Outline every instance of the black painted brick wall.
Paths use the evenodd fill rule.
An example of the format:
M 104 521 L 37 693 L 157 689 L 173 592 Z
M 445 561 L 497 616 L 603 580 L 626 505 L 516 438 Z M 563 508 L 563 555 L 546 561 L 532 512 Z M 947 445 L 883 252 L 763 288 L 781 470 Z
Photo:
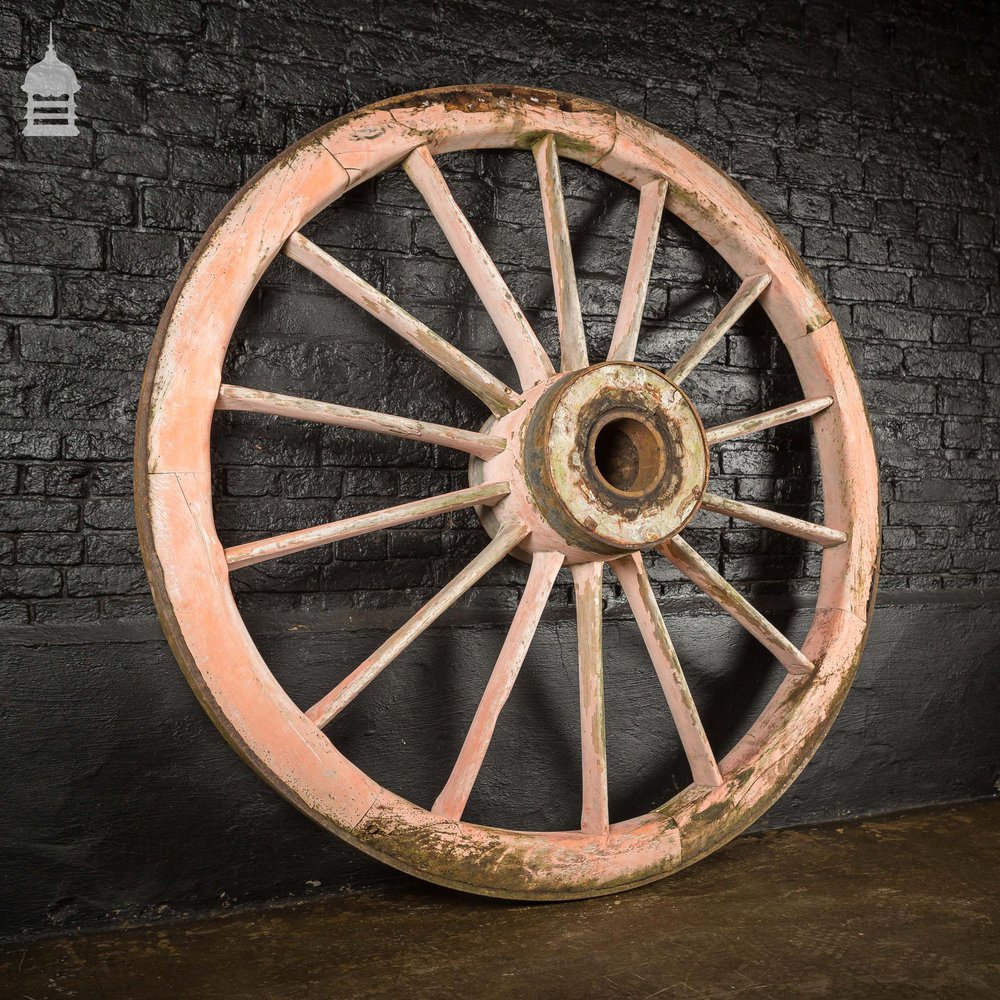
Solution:
M 880 448 L 885 532 L 883 587 L 922 590 L 999 585 L 997 280 L 997 21 L 993 3 L 883 2 L 654 3 L 542 2 L 329 3 L 281 0 L 264 5 L 206 0 L 21 0 L 0 14 L 0 437 L 0 622 L 12 625 L 148 615 L 150 606 L 133 530 L 130 457 L 137 393 L 154 326 L 185 257 L 230 195 L 267 160 L 310 129 L 357 106 L 414 88 L 469 81 L 543 84 L 606 100 L 669 129 L 731 172 L 773 217 L 816 275 L 845 331 L 862 379 Z M 216 437 L 218 520 L 226 540 L 294 528 L 463 483 L 462 462 L 442 451 L 239 415 L 219 421 Z M 228 380 L 474 426 L 485 415 L 364 315 L 285 261 L 274 268 L 249 306 L 228 360 Z M 398 171 L 352 194 L 309 228 L 314 238 L 498 372 L 508 374 L 493 331 L 424 207 Z M 358 539 L 244 572 L 237 583 L 247 608 L 408 604 L 438 586 L 483 540 L 473 516 Z M 555 326 L 540 210 L 529 156 L 469 154 L 445 158 L 445 171 L 549 347 Z M 635 210 L 634 194 L 590 171 L 565 168 L 589 336 L 595 349 L 609 339 Z M 668 222 L 657 259 L 640 357 L 668 364 L 733 290 L 732 276 L 690 232 Z M 761 314 L 753 312 L 690 383 L 708 424 L 794 399 L 798 392 L 785 357 Z M 807 434 L 788 428 L 719 450 L 714 489 L 805 515 L 820 512 Z M 809 547 L 705 516 L 692 535 L 729 577 L 756 591 L 810 590 L 818 565 Z M 70 140 L 25 139 L 20 132 L 23 71 L 43 54 L 50 19 L 60 54 L 80 76 L 80 137 Z M 521 571 L 515 566 L 495 572 L 468 602 L 509 606 Z M 655 577 L 666 593 L 684 586 L 659 565 Z
M 766 822 L 775 826 L 990 794 L 995 787 L 996 609 L 975 588 L 999 587 L 997 245 L 997 20 L 993 3 L 889 2 L 524 3 L 513 0 L 419 2 L 0 0 L 0 465 L 0 663 L 10 675 L 0 707 L 10 822 L 0 852 L 11 904 L 0 912 L 0 933 L 190 907 L 301 894 L 305 887 L 373 884 L 387 873 L 300 816 L 251 775 L 196 708 L 153 621 L 130 511 L 132 429 L 143 364 L 162 305 L 197 239 L 241 182 L 303 133 L 354 107 L 413 88 L 478 81 L 549 85 L 610 102 L 665 126 L 729 170 L 773 216 L 826 290 L 858 365 L 881 450 L 884 530 L 883 597 L 864 663 L 845 710 L 821 753 Z M 458 515 L 245 570 L 234 577 L 257 637 L 277 677 L 305 705 L 328 689 L 330 669 L 373 647 L 405 613 L 483 543 L 474 517 Z M 352 305 L 285 260 L 274 267 L 249 305 L 227 360 L 227 380 L 475 427 L 485 413 Z M 293 528 L 462 484 L 464 463 L 450 453 L 323 428 L 233 414 L 216 425 L 217 521 L 226 540 Z M 337 737 L 378 779 L 428 805 L 452 762 L 505 621 L 523 571 L 505 564 L 467 599 L 485 612 L 433 633 Z M 496 336 L 420 200 L 397 171 L 350 195 L 309 227 L 309 234 L 499 374 L 511 377 Z M 544 623 L 498 735 L 494 781 L 481 781 L 484 820 L 509 807 L 563 829 L 577 801 L 574 713 L 546 694 L 572 666 L 572 642 L 558 616 Z M 555 327 L 541 216 L 530 157 L 516 153 L 444 157 L 443 169 L 550 349 Z M 614 681 L 608 684 L 615 816 L 633 815 L 687 782 L 633 625 L 611 623 Z M 724 753 L 773 689 L 773 669 L 721 619 L 663 603 L 714 746 Z M 610 337 L 636 207 L 633 191 L 568 164 L 564 172 L 588 329 L 595 355 Z M 657 257 L 640 356 L 669 365 L 733 290 L 732 275 L 688 230 L 667 222 Z M 694 397 L 709 424 L 798 397 L 786 357 L 758 309 L 690 380 Z M 807 545 L 706 515 L 691 531 L 694 543 L 744 588 L 763 596 L 795 639 L 806 616 L 779 610 L 783 594 L 814 587 L 817 555 Z M 822 512 L 806 427 L 794 426 L 718 450 L 714 489 L 806 516 Z M 26 141 L 20 134 L 23 72 L 43 54 L 51 19 L 59 51 L 81 78 L 79 139 Z M 373 607 L 354 633 L 329 608 Z M 685 587 L 659 564 L 652 571 L 665 595 Z M 469 665 L 458 676 L 437 669 L 443 657 Z M 289 620 L 316 625 L 288 637 Z

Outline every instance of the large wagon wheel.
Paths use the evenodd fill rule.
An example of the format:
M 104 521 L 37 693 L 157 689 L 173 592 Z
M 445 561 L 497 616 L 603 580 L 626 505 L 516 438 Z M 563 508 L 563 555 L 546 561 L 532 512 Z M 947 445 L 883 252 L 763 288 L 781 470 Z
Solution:
M 321 824 L 384 862 L 441 884 L 506 897 L 561 899 L 611 892 L 657 879 L 706 855 L 744 829 L 784 792 L 818 746 L 843 702 L 862 650 L 875 591 L 879 534 L 876 463 L 864 403 L 837 325 L 800 259 L 759 208 L 727 177 L 673 137 L 629 115 L 589 101 L 544 90 L 478 87 L 420 92 L 371 106 L 320 128 L 269 164 L 228 203 L 190 259 L 164 313 L 146 371 L 137 432 L 136 504 L 146 568 L 165 631 L 190 683 L 220 730 L 267 782 Z M 306 712 L 294 704 L 263 663 L 234 603 L 228 576 L 236 568 L 394 525 L 474 505 L 490 538 L 481 552 L 389 639 Z M 209 451 L 211 420 L 216 409 L 274 414 L 409 438 L 462 450 L 472 456 L 468 489 L 224 549 L 213 525 Z M 279 252 L 310 269 L 375 316 L 482 400 L 494 415 L 481 431 L 435 425 L 381 413 L 221 384 L 222 365 L 234 326 L 255 284 Z M 451 776 L 429 811 L 380 786 L 339 753 L 323 729 L 422 631 L 509 553 L 531 562 L 526 588 Z M 580 830 L 521 832 L 462 822 L 464 807 L 560 566 L 570 567 L 576 594 L 583 788 Z M 522 391 L 510 388 L 299 233 L 304 223 L 354 186 L 400 163 L 427 202 L 513 358 Z M 602 583 L 606 564 L 615 574 L 635 615 L 691 768 L 694 783 L 655 811 L 621 822 L 609 823 L 602 680 Z M 642 551 L 655 548 L 767 648 L 788 672 L 766 709 L 732 751 L 718 761 L 707 739 L 644 567 Z M 537 165 L 552 265 L 561 351 L 557 372 L 445 183 L 433 156 L 447 151 L 507 147 L 531 150 Z M 814 620 L 801 649 L 795 647 L 678 534 L 699 507 L 807 540 L 824 548 Z M 636 231 L 608 359 L 588 359 L 560 181 L 559 156 L 585 163 L 640 189 Z M 633 362 L 660 219 L 665 207 L 704 237 L 742 278 L 738 292 L 667 373 Z M 760 302 L 787 348 L 803 390 L 802 401 L 706 430 L 680 384 L 754 300 Z M 824 525 L 715 495 L 708 490 L 708 448 L 718 442 L 802 418 L 813 421 L 823 482 Z

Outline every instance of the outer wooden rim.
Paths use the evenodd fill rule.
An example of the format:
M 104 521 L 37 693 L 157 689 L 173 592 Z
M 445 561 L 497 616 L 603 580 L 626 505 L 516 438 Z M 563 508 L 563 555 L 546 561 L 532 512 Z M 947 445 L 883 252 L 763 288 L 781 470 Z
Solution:
M 224 208 L 186 265 L 163 314 L 146 368 L 137 423 L 135 493 L 139 536 L 153 595 L 168 642 L 202 704 L 229 742 L 272 787 L 326 828 L 387 863 L 440 884 L 510 898 L 569 899 L 611 892 L 658 879 L 706 855 L 749 826 L 788 787 L 822 741 L 845 697 L 861 653 L 875 596 L 879 539 L 877 468 L 871 432 L 856 376 L 834 320 L 802 262 L 758 206 L 726 176 L 675 138 L 635 117 L 591 101 L 546 90 L 493 86 L 427 90 L 376 104 L 332 122 L 303 139 L 258 173 Z M 788 676 L 751 730 L 720 764 L 724 782 L 716 787 L 691 786 L 653 813 L 612 826 L 609 838 L 581 833 L 522 833 L 442 819 L 382 788 L 347 761 L 276 685 L 236 610 L 212 516 L 208 442 L 229 337 L 250 292 L 289 236 L 347 189 L 396 164 L 422 143 L 433 153 L 472 148 L 530 147 L 547 133 L 555 136 L 560 155 L 589 164 L 635 186 L 666 177 L 668 208 L 710 242 L 742 278 L 766 269 L 773 283 L 761 301 L 790 353 L 806 394 L 831 396 L 835 404 L 814 418 L 828 524 L 847 533 L 847 543 L 824 550 L 816 614 L 802 651 L 817 667 L 810 676 Z

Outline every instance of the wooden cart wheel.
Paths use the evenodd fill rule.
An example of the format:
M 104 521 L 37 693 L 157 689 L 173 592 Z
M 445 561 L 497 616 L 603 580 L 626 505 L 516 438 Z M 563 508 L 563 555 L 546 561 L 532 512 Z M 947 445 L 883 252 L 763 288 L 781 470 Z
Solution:
M 847 692 L 862 650 L 875 594 L 879 538 L 877 465 L 860 389 L 836 323 L 801 260 L 760 209 L 726 176 L 675 138 L 633 116 L 584 99 L 539 89 L 478 86 L 420 92 L 370 106 L 319 129 L 267 165 L 222 211 L 184 269 L 158 329 L 143 384 L 136 445 L 136 509 L 146 568 L 164 629 L 192 687 L 223 734 L 268 783 L 322 825 L 388 864 L 446 886 L 512 898 L 565 899 L 611 892 L 655 880 L 703 857 L 746 828 L 787 788 L 824 738 Z M 474 505 L 490 538 L 481 552 L 403 626 L 306 712 L 297 707 L 271 674 L 246 630 L 230 590 L 230 571 L 310 547 Z M 431 442 L 470 453 L 470 486 L 455 492 L 224 549 L 213 525 L 209 448 L 213 413 L 220 409 L 274 414 Z M 485 428 L 470 431 L 220 383 L 233 326 L 258 280 L 279 252 L 310 269 L 384 323 L 487 404 L 493 416 Z M 509 553 L 531 562 L 526 588 L 451 776 L 429 811 L 380 786 L 340 754 L 324 729 L 409 643 Z M 559 568 L 569 565 L 576 593 L 583 789 L 579 830 L 522 832 L 462 822 L 463 809 Z M 400 163 L 427 203 L 512 355 L 522 391 L 507 386 L 300 233 L 301 226 L 351 188 Z M 606 565 L 618 579 L 636 618 L 691 767 L 694 783 L 655 811 L 621 822 L 609 823 L 602 676 L 602 582 Z M 788 673 L 744 738 L 720 761 L 713 754 L 655 599 L 641 553 L 655 548 L 767 648 Z M 561 352 L 558 372 L 445 183 L 433 156 L 450 151 L 510 147 L 531 151 L 537 165 L 555 289 Z M 680 531 L 699 506 L 823 546 L 815 616 L 801 649 L 795 647 L 682 538 Z M 559 156 L 590 165 L 639 189 L 637 226 L 608 359 L 588 359 L 561 188 Z M 633 361 L 661 216 L 666 208 L 708 241 L 743 280 L 736 294 L 668 372 Z M 706 430 L 681 387 L 685 378 L 755 300 L 765 309 L 789 353 L 803 390 L 800 402 Z M 811 523 L 709 492 L 708 451 L 715 443 L 804 417 L 812 420 L 823 482 L 824 524 Z

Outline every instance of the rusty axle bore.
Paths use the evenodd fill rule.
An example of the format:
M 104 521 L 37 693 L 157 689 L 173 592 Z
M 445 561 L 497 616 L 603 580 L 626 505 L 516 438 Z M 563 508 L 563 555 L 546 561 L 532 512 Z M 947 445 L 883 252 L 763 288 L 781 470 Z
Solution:
M 627 498 L 636 499 L 643 498 L 653 493 L 662 481 L 667 468 L 666 455 L 666 443 L 655 421 L 643 412 L 624 407 L 607 412 L 591 428 L 585 453 L 587 470 L 604 487 Z

